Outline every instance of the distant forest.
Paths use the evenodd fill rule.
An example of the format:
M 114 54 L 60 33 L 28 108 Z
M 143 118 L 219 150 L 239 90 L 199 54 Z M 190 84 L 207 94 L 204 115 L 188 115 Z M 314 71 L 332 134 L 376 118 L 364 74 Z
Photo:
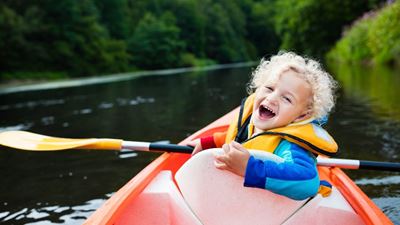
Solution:
M 353 23 L 350 29 L 346 30 L 343 36 L 328 53 L 326 58 L 330 61 L 334 61 L 342 63 L 353 64 L 381 65 L 400 66 L 400 1 L 396 1 L 387 5 L 381 9 L 371 11 Z
M 378 7 L 385 1 L 373 0 L 363 1 L 341 0 L 154 0 L 3 0 L 0 3 L 0 79 L 52 76 L 78 77 L 131 71 L 207 65 L 211 64 L 239 62 L 259 59 L 277 53 L 280 49 L 291 50 L 314 57 L 321 57 L 340 39 L 343 29 L 366 12 Z

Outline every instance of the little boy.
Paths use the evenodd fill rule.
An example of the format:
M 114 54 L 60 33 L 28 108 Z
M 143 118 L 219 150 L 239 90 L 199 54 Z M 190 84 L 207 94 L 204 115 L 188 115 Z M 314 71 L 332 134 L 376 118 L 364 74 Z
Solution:
M 334 90 L 336 83 L 328 73 L 323 70 L 318 62 L 299 56 L 294 53 L 287 53 L 280 53 L 269 60 L 263 60 L 253 73 L 249 87 L 250 93 L 254 92 L 242 102 L 238 118 L 230 126 L 227 132 L 221 133 L 192 142 L 195 147 L 193 155 L 204 149 L 223 146 L 224 154 L 215 156 L 217 168 L 227 170 L 244 177 L 244 186 L 263 188 L 296 200 L 301 200 L 313 196 L 321 189 L 316 164 L 315 154 L 334 155 L 338 149 L 336 143 L 326 131 L 319 126 L 334 105 Z M 264 161 L 251 156 L 247 149 L 255 149 L 270 152 L 283 158 L 283 164 L 268 160 Z

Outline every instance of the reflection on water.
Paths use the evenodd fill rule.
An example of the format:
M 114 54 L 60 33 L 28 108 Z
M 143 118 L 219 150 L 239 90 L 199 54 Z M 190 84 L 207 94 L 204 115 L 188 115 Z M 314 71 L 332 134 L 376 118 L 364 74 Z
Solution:
M 398 99 L 400 96 L 400 71 L 382 67 L 378 68 L 366 68 L 354 65 L 334 65 L 330 68 L 342 87 L 340 91 L 336 109 L 331 118 L 330 124 L 332 132 L 339 144 L 342 157 L 368 160 L 387 161 L 399 162 L 400 156 L 400 107 Z M 391 172 L 369 171 L 345 171 L 349 176 L 354 179 L 361 188 L 396 224 L 400 224 L 400 179 L 397 173 Z
M 340 65 L 335 65 L 331 66 L 333 72 L 338 80 L 340 80 L 344 92 L 346 96 L 363 101 L 363 99 L 368 99 L 366 100 L 371 106 L 371 110 L 379 117 L 388 117 L 400 120 L 400 106 L 399 102 L 400 90 L 399 86 L 400 82 L 400 69 L 392 69 L 384 66 L 370 68 L 357 65 L 350 65 L 342 64 Z
M 0 130 L 27 130 L 37 133 L 55 136 L 76 138 L 105 137 L 136 141 L 168 141 L 176 143 L 237 106 L 245 95 L 245 85 L 249 80 L 250 68 L 237 68 L 214 71 L 200 71 L 167 76 L 150 76 L 110 83 L 101 83 L 96 85 L 0 95 Z M 0 175 L 2 179 L 0 187 L 0 222 L 6 224 L 79 224 L 113 193 L 150 162 L 158 157 L 158 153 L 98 151 L 94 150 L 72 150 L 56 152 L 33 152 L 21 151 L 0 147 Z M 380 75 L 367 75 L 363 72 L 358 73 L 342 69 L 334 72 L 343 87 L 340 91 L 336 109 L 331 116 L 327 128 L 339 142 L 342 158 L 354 158 L 370 160 L 393 161 L 399 159 L 400 130 L 399 107 L 395 103 L 398 90 L 390 90 L 400 85 L 398 78 L 389 73 L 380 78 L 385 84 L 375 84 Z M 366 171 L 346 171 L 393 221 L 400 221 L 400 184 L 398 175 L 388 172 Z

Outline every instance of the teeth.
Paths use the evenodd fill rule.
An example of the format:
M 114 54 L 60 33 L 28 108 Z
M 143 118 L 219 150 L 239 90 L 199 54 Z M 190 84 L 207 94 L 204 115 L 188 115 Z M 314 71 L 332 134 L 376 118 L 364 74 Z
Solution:
M 275 110 L 273 110 L 267 106 L 263 106 L 263 107 L 274 114 L 277 114 L 273 111 Z

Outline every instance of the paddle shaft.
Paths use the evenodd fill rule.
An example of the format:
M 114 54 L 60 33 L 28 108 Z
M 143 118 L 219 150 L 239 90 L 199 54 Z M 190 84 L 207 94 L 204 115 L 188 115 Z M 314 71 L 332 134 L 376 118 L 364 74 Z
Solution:
M 144 151 L 148 151 L 171 152 L 191 154 L 193 150 L 193 147 L 180 145 L 145 142 L 125 141 L 118 139 L 98 139 L 94 138 L 86 139 L 63 138 L 47 136 L 25 131 L 5 131 L 0 133 L 0 145 L 8 146 L 9 147 L 19 149 L 35 151 L 50 151 L 72 149 L 86 149 L 117 150 L 126 149 Z M 400 163 L 356 160 L 344 159 L 325 158 L 317 157 L 317 164 L 321 166 L 326 166 L 343 168 L 348 169 L 366 169 L 375 170 L 396 171 L 400 171 Z
M 340 167 L 338 168 L 349 169 L 361 169 L 372 170 L 393 171 L 400 172 L 400 163 L 388 162 L 374 161 L 360 160 L 346 159 L 328 158 L 324 158 L 318 157 L 317 160 L 317 164 L 321 166 Z
M 363 169 L 372 170 L 393 171 L 400 172 L 400 163 L 387 162 L 373 161 L 359 160 L 347 159 L 329 158 L 325 158 L 317 157 L 317 165 L 321 166 L 332 167 L 337 167 L 345 169 Z M 143 151 L 150 151 L 171 152 L 191 154 L 193 150 L 193 148 L 189 146 L 185 146 L 172 144 L 162 144 L 146 142 L 141 142 L 123 141 L 122 146 L 123 149 L 127 149 Z
M 191 154 L 193 150 L 193 147 L 180 145 L 170 144 L 153 143 L 149 142 L 145 142 L 127 141 L 123 141 L 122 144 L 121 148 L 124 149 L 136 150 L 141 151 L 150 151 L 169 152 L 182 153 Z

